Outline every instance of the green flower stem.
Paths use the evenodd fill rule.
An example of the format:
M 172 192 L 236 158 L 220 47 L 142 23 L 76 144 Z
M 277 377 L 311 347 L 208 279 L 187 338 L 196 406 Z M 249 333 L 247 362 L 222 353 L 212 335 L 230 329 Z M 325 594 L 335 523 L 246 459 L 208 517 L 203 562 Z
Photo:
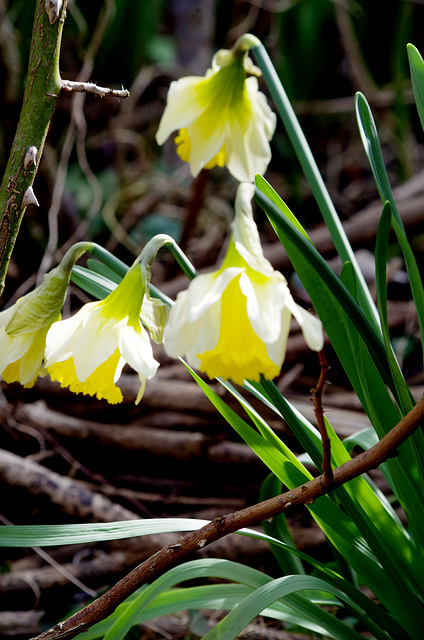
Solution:
M 94 243 L 90 242 L 86 242 L 82 241 L 72 245 L 64 255 L 60 263 L 63 269 L 70 272 L 73 267 L 80 257 L 86 252 L 92 253 L 94 245 Z
M 316 200 L 325 222 L 327 225 L 337 251 L 343 262 L 350 261 L 354 267 L 358 281 L 358 298 L 365 313 L 376 331 L 381 332 L 377 310 L 357 261 L 318 168 L 303 132 L 285 91 L 266 50 L 263 45 L 259 44 L 251 49 L 256 61 L 262 72 L 263 76 L 296 154 Z
M 194 267 L 185 255 L 176 242 L 172 240 L 172 241 L 167 247 L 170 252 L 187 277 L 192 280 L 199 274 Z
M 155 253 L 154 257 L 160 248 L 165 247 L 169 250 L 187 277 L 191 280 L 197 275 L 197 271 L 172 237 L 165 234 L 159 234 L 153 238 L 145 247 L 137 260 L 143 260 L 143 253 L 145 258 L 149 260 L 153 257 L 149 254 Z M 90 243 L 90 248 L 86 250 L 120 276 L 123 277 L 127 272 L 129 268 L 126 264 L 98 244 Z M 168 305 L 172 305 L 173 301 L 156 287 L 150 283 L 149 288 L 152 296 L 160 299 Z M 89 244 L 87 243 L 78 243 L 81 244 Z
M 142 252 L 136 262 L 139 260 L 152 264 L 159 250 L 163 247 L 167 248 L 187 277 L 191 280 L 198 275 L 197 272 L 192 264 L 172 237 L 166 234 L 158 234 L 151 239 L 145 246 Z
M 99 260 L 106 265 L 113 271 L 120 276 L 124 277 L 127 272 L 129 268 L 125 263 L 117 258 L 107 250 L 101 246 L 93 242 L 90 251 L 90 253 Z
M 67 0 L 63 2 L 60 16 L 51 25 L 45 9 L 45 0 L 38 0 L 36 6 L 31 49 L 26 86 L 21 113 L 15 137 L 0 189 L 0 287 L 0 295 L 3 290 L 8 266 L 19 229 L 27 204 L 24 197 L 34 180 L 57 99 L 61 89 L 61 82 L 59 72 L 59 60 L 61 40 L 67 4 Z M 27 155 L 30 148 L 32 148 L 32 155 Z

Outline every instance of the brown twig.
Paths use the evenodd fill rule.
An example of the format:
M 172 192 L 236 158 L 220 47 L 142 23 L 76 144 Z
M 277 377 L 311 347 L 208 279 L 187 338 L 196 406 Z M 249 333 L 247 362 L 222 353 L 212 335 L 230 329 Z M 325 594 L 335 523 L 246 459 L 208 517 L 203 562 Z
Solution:
M 331 442 L 327 432 L 324 416 L 322 397 L 327 374 L 329 369 L 329 366 L 324 354 L 323 349 L 319 353 L 319 362 L 321 370 L 317 385 L 311 391 L 317 423 L 321 437 L 323 450 L 322 466 L 323 472 L 323 487 L 327 489 L 331 487 L 333 480 L 333 472 L 331 464 Z
M 124 89 L 113 89 L 106 87 L 101 87 L 94 83 L 65 80 L 61 80 L 62 91 L 69 92 L 91 93 L 98 95 L 102 98 L 107 97 L 116 97 L 121 99 L 128 98 L 130 94 L 128 90 Z
M 144 584 L 152 581 L 193 553 L 222 537 L 270 518 L 299 506 L 312 503 L 318 498 L 328 493 L 330 489 L 324 487 L 322 475 L 307 483 L 276 497 L 225 516 L 219 516 L 202 528 L 179 538 L 155 554 L 132 571 L 98 599 L 66 620 L 37 636 L 32 640 L 69 640 L 110 615 L 117 606 Z M 385 437 L 372 447 L 334 470 L 331 490 L 336 488 L 378 466 L 396 453 L 397 448 L 417 429 L 424 419 L 424 399 L 421 399 L 414 407 Z

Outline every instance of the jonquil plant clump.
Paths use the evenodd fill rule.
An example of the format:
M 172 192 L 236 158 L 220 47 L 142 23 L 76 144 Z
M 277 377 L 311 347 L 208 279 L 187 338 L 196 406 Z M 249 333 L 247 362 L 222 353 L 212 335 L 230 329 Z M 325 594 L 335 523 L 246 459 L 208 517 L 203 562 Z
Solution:
M 33 387 L 38 375 L 48 375 L 72 392 L 93 395 L 115 404 L 123 400 L 116 383 L 126 362 L 141 378 L 137 402 L 159 366 L 153 356 L 151 341 L 162 343 L 169 356 L 180 358 L 215 407 L 269 469 L 258 504 L 208 522 L 192 519 L 170 518 L 95 524 L 0 527 L 1 546 L 45 546 L 127 538 L 164 532 L 188 532 L 143 563 L 91 604 L 37 637 L 41 640 L 78 637 L 122 640 L 134 625 L 159 616 L 187 609 L 216 609 L 228 612 L 203 638 L 233 640 L 257 614 L 281 622 L 282 627 L 317 637 L 341 639 L 422 640 L 424 611 L 424 525 L 424 476 L 423 401 L 414 402 L 391 346 L 388 323 L 386 269 L 390 231 L 395 233 L 405 261 L 422 337 L 424 325 L 424 290 L 414 254 L 407 239 L 384 166 L 376 127 L 366 97 L 358 93 L 355 104 L 358 127 L 382 202 L 375 252 L 377 303 L 373 301 L 286 94 L 260 40 L 247 33 L 229 50 L 217 52 L 205 77 L 186 77 L 172 84 L 156 139 L 160 145 L 175 131 L 176 150 L 195 176 L 204 168 L 227 169 L 239 183 L 231 235 L 223 262 L 213 272 L 199 276 L 173 239 L 166 235 L 154 236 L 129 268 L 100 246 L 85 241 L 74 246 L 40 286 L 0 313 L 0 372 L 3 380 Z M 271 157 L 270 144 L 277 120 L 257 85 L 261 73 L 344 265 L 339 278 L 316 250 L 303 227 L 263 176 Z M 308 347 L 316 352 L 322 371 L 313 394 L 318 430 L 290 404 L 273 383 L 282 366 L 292 316 L 299 324 Z M 323 412 L 322 395 L 326 371 L 324 331 L 373 427 L 342 441 Z M 270 543 L 282 575 L 276 579 L 247 566 L 223 559 L 186 560 L 188 554 L 233 531 Z M 285 278 L 264 258 L 251 203 L 256 201 L 256 216 L 267 215 L 314 307 L 313 313 L 294 302 Z M 290 536 L 284 514 L 303 504 L 326 536 L 335 560 L 324 564 L 298 550 Z M 173 302 L 150 284 L 151 268 L 160 247 L 167 247 L 192 282 Z M 233 384 L 242 386 L 288 424 L 306 455 L 297 458 Z M 407 46 L 418 116 L 424 124 L 424 62 L 414 45 Z M 69 278 L 97 299 L 63 321 L 61 313 Z M 235 413 L 197 373 L 217 379 L 236 398 L 248 420 Z M 365 473 L 379 464 L 395 500 L 391 504 Z M 84 268 L 74 265 L 84 251 L 96 257 Z M 215 582 L 184 587 L 186 580 L 220 578 Z M 393 505 L 403 508 L 407 525 L 400 520 Z M 53 27 L 56 19 L 49 9 L 44 18 Z M 263 533 L 248 527 L 263 521 Z M 351 458 L 353 449 L 363 452 Z

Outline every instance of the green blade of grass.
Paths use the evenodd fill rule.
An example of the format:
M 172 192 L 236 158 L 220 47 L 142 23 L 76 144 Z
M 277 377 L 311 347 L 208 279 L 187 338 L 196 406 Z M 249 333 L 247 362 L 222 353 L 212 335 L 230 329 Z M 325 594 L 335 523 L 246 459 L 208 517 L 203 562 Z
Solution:
M 204 640 L 234 640 L 253 618 L 258 615 L 271 604 L 280 599 L 286 602 L 291 602 L 293 607 L 306 616 L 313 616 L 316 622 L 322 626 L 330 636 L 339 640 L 360 640 L 362 636 L 330 614 L 321 609 L 312 610 L 309 603 L 302 597 L 296 599 L 292 597 L 300 591 L 313 589 L 324 590 L 328 589 L 331 594 L 343 601 L 347 596 L 334 589 L 321 579 L 310 576 L 287 576 L 277 579 L 256 589 L 253 593 L 248 596 L 212 630 L 204 636 Z
M 366 99 L 360 92 L 355 95 L 355 103 L 358 125 L 365 151 L 369 161 L 382 202 L 390 202 L 392 213 L 392 224 L 398 241 L 404 256 L 405 263 L 416 308 L 422 341 L 424 342 L 424 290 L 420 273 L 412 250 L 405 234 L 404 228 L 393 194 L 387 174 L 382 154 L 377 131 L 371 110 Z
M 421 55 L 416 47 L 411 44 L 407 44 L 407 51 L 410 69 L 412 85 L 415 101 L 421 124 L 424 130 L 424 62 Z

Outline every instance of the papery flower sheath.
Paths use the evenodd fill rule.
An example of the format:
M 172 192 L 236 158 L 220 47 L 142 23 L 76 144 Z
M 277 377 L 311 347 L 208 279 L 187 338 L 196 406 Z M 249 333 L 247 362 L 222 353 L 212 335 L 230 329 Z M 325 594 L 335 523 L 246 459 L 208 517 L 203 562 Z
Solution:
M 122 281 L 103 301 L 87 303 L 73 317 L 53 324 L 47 336 L 46 347 L 46 368 L 52 380 L 60 381 L 61 386 L 68 387 L 71 391 L 103 398 L 112 404 L 123 401 L 123 395 L 116 383 L 120 376 L 124 365 L 128 363 L 139 375 L 140 385 L 136 403 L 142 398 L 147 380 L 151 379 L 156 373 L 159 363 L 154 359 L 149 335 L 141 322 L 140 316 L 155 340 L 160 341 L 162 337 L 161 323 L 165 324 L 164 317 L 159 317 L 168 310 L 165 305 L 158 300 L 151 299 L 146 289 L 148 285 L 142 271 L 144 266 L 137 262 L 128 272 Z
M 81 254 L 90 247 L 91 243 L 77 243 L 65 255 L 61 263 L 44 277 L 44 282 L 33 291 L 18 299 L 14 305 L 0 313 L 0 376 L 7 383 L 19 382 L 25 387 L 29 388 L 33 386 L 42 368 L 46 338 L 47 333 L 53 323 L 60 319 L 72 267 Z
M 175 130 L 179 132 L 175 140 L 178 155 L 190 165 L 191 174 L 196 177 L 202 169 L 225 165 L 233 176 L 240 181 L 252 182 L 256 173 L 265 173 L 271 157 L 269 142 L 273 135 L 276 124 L 276 117 L 269 107 L 265 97 L 258 89 L 258 79 L 253 76 L 247 77 L 247 73 L 260 73 L 247 56 L 246 49 L 236 44 L 233 50 L 222 50 L 217 52 L 212 61 L 212 68 L 208 70 L 205 76 L 190 76 L 171 83 L 165 109 L 156 135 L 157 143 L 161 146 Z
M 216 271 L 194 278 L 187 289 L 179 294 L 170 313 L 169 321 L 164 333 L 164 344 L 166 352 L 172 357 L 185 356 L 191 366 L 207 374 L 209 378 L 220 377 L 242 384 L 245 379 L 258 381 L 261 375 L 270 380 L 277 376 L 283 363 L 292 315 L 296 318 L 302 329 L 305 341 L 312 350 L 321 351 L 323 344 L 323 332 L 320 320 L 295 303 L 283 275 L 273 269 L 270 263 L 264 257 L 251 206 L 254 189 L 253 185 L 244 183 L 239 186 L 235 206 L 236 215 L 233 224 L 233 231 L 222 267 Z

